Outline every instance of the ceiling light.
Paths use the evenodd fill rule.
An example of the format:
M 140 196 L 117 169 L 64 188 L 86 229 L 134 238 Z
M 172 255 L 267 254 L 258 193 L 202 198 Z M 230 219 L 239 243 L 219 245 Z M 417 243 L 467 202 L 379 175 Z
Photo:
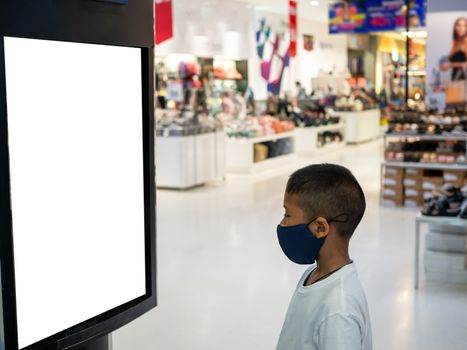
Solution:
M 319 0 L 313 0 L 309 2 L 311 3 L 310 4 L 313 6 L 319 6 L 320 3 Z

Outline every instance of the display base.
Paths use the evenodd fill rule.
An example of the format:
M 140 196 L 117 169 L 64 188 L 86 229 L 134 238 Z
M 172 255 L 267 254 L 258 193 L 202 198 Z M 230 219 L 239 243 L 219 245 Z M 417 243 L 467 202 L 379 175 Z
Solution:
M 65 350 L 112 350 L 112 346 L 111 342 L 110 335 L 105 335 L 90 342 L 86 342 L 86 344 L 81 345 L 64 349 Z

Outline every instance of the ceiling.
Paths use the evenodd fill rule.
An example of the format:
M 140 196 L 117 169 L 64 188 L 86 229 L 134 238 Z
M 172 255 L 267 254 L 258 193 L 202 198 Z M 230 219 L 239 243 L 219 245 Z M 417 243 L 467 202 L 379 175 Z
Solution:
M 298 9 L 298 13 L 299 17 L 305 18 L 317 21 L 323 22 L 327 22 L 328 16 L 328 0 L 317 0 L 313 1 L 309 0 L 297 0 Z M 259 7 L 263 9 L 284 14 L 288 14 L 288 0 L 238 0 L 240 1 L 252 4 L 256 7 Z M 312 5 L 313 2 L 317 5 Z
M 328 16 L 328 0 L 297 0 L 298 10 L 298 16 L 300 17 L 322 22 L 327 22 Z M 236 1 L 244 2 L 262 10 L 266 10 L 271 12 L 280 13 L 286 15 L 288 12 L 288 0 L 204 0 L 203 2 L 209 3 L 211 4 L 216 2 L 223 3 L 227 1 L 235 2 Z M 313 6 L 312 2 L 318 4 Z

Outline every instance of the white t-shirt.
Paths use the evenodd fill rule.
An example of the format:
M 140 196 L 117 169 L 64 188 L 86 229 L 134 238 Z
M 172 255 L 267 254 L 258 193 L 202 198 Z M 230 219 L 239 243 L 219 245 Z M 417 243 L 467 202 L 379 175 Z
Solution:
M 372 333 L 366 297 L 358 277 L 355 265 L 352 263 L 342 268 L 328 277 L 309 286 L 304 286 L 305 281 L 315 267 L 309 267 L 301 279 L 289 306 L 278 344 L 277 350 L 358 350 L 372 350 Z

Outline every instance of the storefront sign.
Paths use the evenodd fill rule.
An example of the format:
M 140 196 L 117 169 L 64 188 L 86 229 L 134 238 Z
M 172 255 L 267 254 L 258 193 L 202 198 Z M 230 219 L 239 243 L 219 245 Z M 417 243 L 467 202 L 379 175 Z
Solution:
M 335 0 L 330 2 L 329 7 L 329 30 L 331 34 L 344 33 L 358 33 L 373 32 L 395 30 L 405 30 L 406 24 L 406 15 L 407 11 L 406 0 Z M 413 28 L 420 27 L 424 27 L 426 22 L 426 0 L 410 0 L 410 26 Z
M 289 22 L 290 30 L 290 49 L 289 51 L 290 57 L 295 57 L 297 52 L 297 4 L 296 0 L 289 0 L 289 10 L 290 18 Z
M 172 5 L 172 0 L 155 0 L 155 45 L 159 44 L 173 37 L 173 28 Z
M 365 1 L 361 0 L 344 0 L 340 1 L 329 2 L 329 30 L 331 34 L 344 33 L 364 33 L 366 30 L 366 14 Z
M 367 17 L 366 30 L 369 32 L 375 31 L 398 30 L 405 30 L 406 26 L 406 0 L 368 0 L 366 3 L 366 9 Z M 426 0 L 412 0 L 410 3 L 410 27 L 421 27 L 425 26 Z

